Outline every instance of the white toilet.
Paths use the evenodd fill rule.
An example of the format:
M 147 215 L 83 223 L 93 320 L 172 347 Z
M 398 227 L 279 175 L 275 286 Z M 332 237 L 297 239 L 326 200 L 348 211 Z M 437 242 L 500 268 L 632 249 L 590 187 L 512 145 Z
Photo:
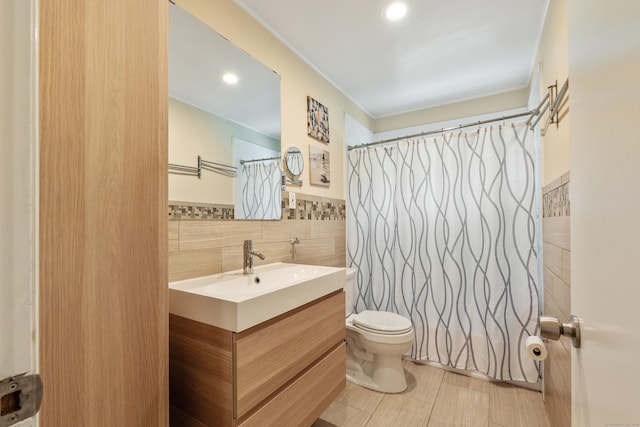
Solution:
M 346 295 L 347 365 L 347 380 L 361 386 L 385 393 L 396 393 L 404 391 L 407 387 L 402 361 L 402 356 L 412 347 L 414 331 L 410 320 L 395 313 L 366 310 L 357 314 L 353 313 L 353 300 L 356 270 L 348 267 L 345 287 Z

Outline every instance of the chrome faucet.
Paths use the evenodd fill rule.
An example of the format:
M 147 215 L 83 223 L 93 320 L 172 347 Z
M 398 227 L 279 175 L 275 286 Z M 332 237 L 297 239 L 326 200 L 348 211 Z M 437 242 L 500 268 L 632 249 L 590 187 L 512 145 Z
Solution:
M 301 243 L 301 239 L 297 237 L 290 239 L 291 247 L 291 253 L 292 261 L 294 260 L 296 249 L 295 245 Z
M 243 274 L 253 274 L 253 256 L 256 256 L 262 260 L 265 260 L 266 257 L 261 253 L 252 249 L 252 240 L 244 240 L 243 243 Z

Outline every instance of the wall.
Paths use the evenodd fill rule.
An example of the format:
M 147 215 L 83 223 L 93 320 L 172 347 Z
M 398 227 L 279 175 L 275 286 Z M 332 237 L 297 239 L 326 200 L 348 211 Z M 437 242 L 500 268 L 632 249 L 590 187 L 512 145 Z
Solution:
M 344 199 L 344 114 L 345 112 L 370 129 L 374 128 L 372 119 L 324 78 L 304 62 L 287 47 L 231 0 L 178 0 L 176 3 L 271 69 L 277 72 L 281 77 L 281 103 L 282 119 L 281 145 L 284 152 L 289 146 L 296 146 L 300 148 L 308 165 L 308 148 L 310 144 L 329 150 L 331 161 L 331 184 L 329 188 L 309 185 L 308 167 L 303 174 L 304 183 L 301 188 L 294 187 L 293 191 L 316 196 L 338 199 Z M 327 145 L 307 136 L 307 96 L 311 96 L 329 109 L 331 142 Z
M 570 233 L 569 172 L 543 188 L 543 271 L 544 297 L 543 312 L 566 322 L 571 314 L 571 279 L 570 266 L 571 254 Z M 544 394 L 546 410 L 552 426 L 571 426 L 571 340 L 564 337 L 560 341 L 547 340 L 547 347 L 549 354 L 544 363 Z
M 272 148 L 279 151 L 279 141 L 259 133 L 233 122 L 224 119 L 180 101 L 169 98 L 169 163 L 196 167 L 198 154 L 206 160 L 229 165 L 233 164 L 233 138 L 236 137 L 266 147 Z M 233 205 L 233 178 L 210 172 L 204 171 L 200 179 L 193 176 L 189 176 L 174 174 L 169 174 L 169 200 L 176 201 L 187 201 Z
M 253 240 L 253 248 L 263 253 L 267 257 L 263 262 L 254 256 L 255 265 L 277 262 L 290 262 L 344 267 L 346 260 L 345 205 L 343 200 L 297 194 L 296 209 L 288 209 L 288 193 L 283 191 L 283 219 L 279 221 L 227 221 L 202 219 L 201 213 L 189 214 L 172 213 L 169 223 L 169 280 L 172 281 L 229 271 L 242 268 L 243 250 L 242 240 Z M 295 246 L 295 254 L 291 253 L 292 247 L 290 240 L 297 237 L 303 241 Z
M 3 203 L 0 225 L 0 271 L 3 277 L 0 283 L 0 381 L 5 378 L 26 372 L 37 372 L 36 340 L 38 335 L 37 324 L 37 303 L 35 299 L 37 248 L 37 166 L 35 161 L 37 150 L 36 105 L 37 88 L 34 84 L 37 70 L 35 18 L 37 7 L 37 2 L 18 0 L 3 2 L 0 17 L 0 50 L 4 56 L 0 66 L 0 145 L 2 149 L 0 156 L 0 199 Z
M 570 161 L 569 157 L 570 143 L 569 131 L 570 127 L 570 114 L 567 100 L 561 109 L 559 125 L 550 124 L 541 138 L 542 161 L 541 169 L 544 202 L 543 223 L 543 314 L 556 317 L 564 322 L 568 321 L 571 310 L 570 239 L 569 179 Z M 559 89 L 568 77 L 568 0 L 554 0 L 549 2 L 545 23 L 536 60 L 538 71 L 534 75 L 540 88 L 540 100 L 547 94 L 547 87 L 557 83 Z M 566 426 L 571 425 L 571 341 L 564 337 L 559 341 L 548 341 L 549 356 L 544 363 L 544 390 L 545 406 L 551 425 Z M 538 126 L 543 128 L 546 116 Z M 571 95 L 571 86 L 569 86 L 569 98 Z
M 545 24 L 536 61 L 540 88 L 540 100 L 547 92 L 547 87 L 557 83 L 559 89 L 569 76 L 568 63 L 568 0 L 554 0 L 549 2 Z M 570 139 L 569 135 L 570 119 L 568 101 L 571 91 L 569 86 L 569 94 L 560 115 L 560 125 L 551 124 L 543 137 L 542 148 L 542 185 L 545 186 L 560 177 L 570 169 Z M 540 126 L 544 124 L 543 120 Z
M 422 126 L 426 124 L 439 123 L 454 120 L 458 121 L 454 125 L 460 124 L 460 120 L 466 121 L 471 117 L 483 115 L 496 115 L 490 113 L 501 113 L 505 111 L 522 108 L 527 105 L 528 88 L 511 91 L 468 100 L 398 115 L 380 118 L 376 120 L 374 129 L 376 133 Z
M 40 3 L 39 48 L 40 189 L 39 208 L 40 234 L 39 245 L 40 371 L 45 388 L 39 420 L 41 426 L 168 426 L 167 171 L 167 0 L 111 1 L 60 0 Z

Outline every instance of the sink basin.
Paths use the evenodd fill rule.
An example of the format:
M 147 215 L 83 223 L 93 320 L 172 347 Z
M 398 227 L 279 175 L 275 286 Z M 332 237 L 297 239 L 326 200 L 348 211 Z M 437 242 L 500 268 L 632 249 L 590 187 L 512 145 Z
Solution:
M 274 263 L 255 267 L 253 274 L 244 274 L 239 270 L 169 283 L 169 305 L 170 313 L 207 324 L 236 332 L 240 332 L 344 287 L 345 281 L 345 268 L 284 263 Z

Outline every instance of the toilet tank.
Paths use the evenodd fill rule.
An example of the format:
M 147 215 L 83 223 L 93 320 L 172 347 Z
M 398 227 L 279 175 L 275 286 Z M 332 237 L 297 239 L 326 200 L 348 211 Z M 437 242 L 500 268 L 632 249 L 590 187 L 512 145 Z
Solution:
M 346 279 L 345 283 L 346 301 L 345 308 L 346 310 L 345 317 L 347 317 L 353 313 L 354 300 L 355 288 L 355 275 L 357 271 L 355 268 L 350 268 L 346 268 Z

